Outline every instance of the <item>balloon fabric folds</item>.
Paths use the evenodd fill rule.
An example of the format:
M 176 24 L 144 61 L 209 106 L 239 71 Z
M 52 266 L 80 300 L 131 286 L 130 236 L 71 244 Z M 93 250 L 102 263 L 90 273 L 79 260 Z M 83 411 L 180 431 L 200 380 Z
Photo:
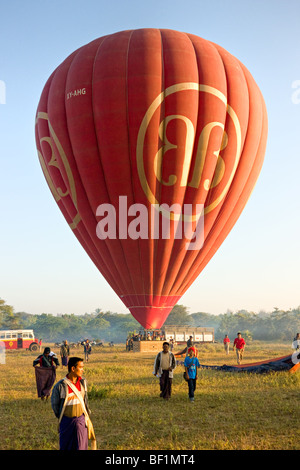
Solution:
M 294 373 L 300 370 L 299 354 L 289 355 L 255 363 L 251 363 L 242 365 L 225 365 L 219 366 L 201 365 L 201 369 L 211 369 L 220 371 L 231 372 L 244 372 L 249 373 L 264 374 L 272 372 L 277 372 L 286 371 L 292 373 Z
M 139 29 L 119 32 L 99 38 L 73 52 L 51 75 L 42 92 L 36 115 L 36 143 L 42 170 L 55 200 L 71 229 L 98 269 L 138 322 L 146 328 L 160 328 L 173 307 L 205 267 L 237 221 L 253 189 L 262 166 L 267 141 L 267 116 L 263 97 L 252 76 L 242 63 L 221 47 L 195 35 L 164 29 Z

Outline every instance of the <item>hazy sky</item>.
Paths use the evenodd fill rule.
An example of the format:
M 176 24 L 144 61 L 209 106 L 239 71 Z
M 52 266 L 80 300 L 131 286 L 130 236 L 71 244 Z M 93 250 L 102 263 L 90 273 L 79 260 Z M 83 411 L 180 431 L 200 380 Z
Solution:
M 219 44 L 239 59 L 250 71 L 262 91 L 268 111 L 269 127 L 267 151 L 262 171 L 253 193 L 238 222 L 214 257 L 180 301 L 191 313 L 201 311 L 217 314 L 240 309 L 271 311 L 275 307 L 287 309 L 300 305 L 300 87 L 300 35 L 299 30 L 300 0 L 163 0 L 140 1 L 120 0 L 52 1 L 14 0 L 7 2 L 1 0 L 0 57 L 0 297 L 19 311 L 31 313 L 68 313 L 83 314 L 98 308 L 124 313 L 129 312 L 92 263 L 63 218 L 48 188 L 38 161 L 34 135 L 35 114 L 40 95 L 47 79 L 54 69 L 74 50 L 98 37 L 123 30 L 148 27 L 173 29 L 194 34 Z

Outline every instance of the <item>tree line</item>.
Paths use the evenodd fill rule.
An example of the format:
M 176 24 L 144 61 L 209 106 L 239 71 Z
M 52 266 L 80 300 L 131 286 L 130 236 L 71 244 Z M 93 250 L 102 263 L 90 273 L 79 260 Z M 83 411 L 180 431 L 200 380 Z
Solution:
M 0 329 L 33 329 L 36 337 L 42 338 L 44 342 L 56 342 L 65 340 L 72 341 L 79 341 L 85 338 L 95 339 L 104 341 L 125 342 L 128 332 L 137 332 L 143 329 L 141 325 L 129 314 L 121 314 L 109 311 L 103 312 L 99 307 L 93 312 L 82 315 L 68 314 L 53 315 L 49 313 L 33 314 L 22 312 L 15 312 L 13 307 L 0 298 Z M 164 325 L 175 325 L 180 326 L 184 325 L 196 327 L 213 327 L 215 331 L 215 339 L 221 341 L 226 333 L 231 338 L 235 338 L 238 331 L 242 332 L 243 336 L 249 340 L 278 341 L 292 341 L 298 331 L 300 333 L 300 307 L 286 311 L 281 310 L 275 307 L 273 311 L 268 313 L 263 311 L 257 313 L 244 310 L 240 310 L 236 312 L 228 311 L 222 314 L 216 315 L 203 312 L 189 313 L 188 307 L 181 305 L 176 305 L 171 312 Z

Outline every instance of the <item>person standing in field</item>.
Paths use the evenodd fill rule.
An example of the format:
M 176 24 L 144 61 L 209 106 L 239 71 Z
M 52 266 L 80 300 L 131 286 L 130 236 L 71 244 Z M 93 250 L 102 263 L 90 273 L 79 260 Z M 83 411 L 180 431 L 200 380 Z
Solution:
M 236 347 L 237 363 L 240 364 L 241 364 L 243 357 L 245 346 L 246 345 L 245 341 L 242 337 L 241 332 L 239 332 L 238 331 L 237 336 L 234 341 L 233 347 L 233 351 Z
M 60 450 L 88 450 L 88 439 L 92 441 L 91 446 L 92 450 L 96 450 L 96 439 L 92 423 L 90 419 L 90 411 L 88 403 L 87 387 L 87 383 L 83 376 L 84 366 L 83 359 L 76 357 L 70 357 L 68 363 L 68 374 L 54 386 L 51 397 L 51 404 L 53 411 L 59 422 L 59 444 Z
M 294 339 L 293 340 L 293 347 L 297 352 L 300 348 L 300 333 L 297 333 Z
M 223 341 L 225 352 L 228 356 L 229 352 L 230 340 L 227 334 L 226 334 Z
M 191 347 L 193 347 L 193 337 L 194 336 L 190 335 L 188 341 L 187 339 L 186 355 L 187 357 L 188 355 L 188 349 Z
M 91 345 L 89 339 L 87 339 L 83 341 L 82 340 L 81 345 L 85 346 L 84 347 L 84 359 L 87 363 L 89 359 L 89 355 L 90 355 L 92 350 Z
M 51 351 L 49 347 L 45 347 L 43 354 L 38 356 L 33 362 L 33 366 L 35 367 L 35 372 L 37 389 L 38 397 L 43 401 L 48 399 L 50 395 L 51 389 L 55 381 L 56 377 L 56 369 L 59 365 L 58 359 L 54 355 L 50 355 L 50 351 Z
M 169 343 L 164 341 L 163 346 L 163 350 L 157 354 L 154 364 L 154 375 L 158 376 L 160 380 L 160 396 L 167 400 L 171 397 L 172 386 L 173 372 L 176 367 L 175 357 L 173 353 L 169 351 Z
M 68 358 L 70 354 L 70 348 L 66 339 L 61 346 L 60 351 L 61 360 L 62 364 L 62 367 L 67 366 L 68 362 Z
M 0 364 L 5 364 L 6 360 L 6 355 L 5 357 L 6 349 L 4 341 L 0 340 Z
M 187 376 L 188 380 L 189 398 L 191 402 L 194 402 L 194 393 L 196 389 L 196 384 L 198 376 L 197 372 L 200 365 L 198 358 L 196 356 L 196 350 L 193 346 L 188 349 L 188 356 L 186 356 L 184 363 L 185 369 Z

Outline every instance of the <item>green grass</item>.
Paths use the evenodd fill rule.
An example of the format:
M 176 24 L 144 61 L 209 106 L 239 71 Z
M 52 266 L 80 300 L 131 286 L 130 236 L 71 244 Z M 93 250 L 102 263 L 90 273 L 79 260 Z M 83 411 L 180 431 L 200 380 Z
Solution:
M 179 365 L 175 371 L 171 400 L 166 402 L 159 397 L 159 380 L 152 375 L 154 355 L 140 353 L 126 352 L 123 344 L 112 348 L 94 349 L 89 362 L 85 364 L 85 375 L 88 381 L 90 406 L 99 449 L 110 450 L 300 450 L 299 420 L 300 416 L 300 372 L 293 374 L 282 372 L 260 375 L 204 370 L 200 370 L 194 404 L 188 402 L 187 385 L 182 379 L 183 366 Z M 7 351 L 6 364 L 0 364 L 0 450 L 58 450 L 57 420 L 52 411 L 50 403 L 45 403 L 37 398 L 34 370 L 31 363 L 37 355 L 28 351 Z M 291 354 L 290 346 L 254 342 L 247 346 L 244 362 L 253 362 Z M 203 364 L 236 364 L 235 356 L 232 352 L 226 357 L 221 344 L 200 346 L 199 359 Z M 57 381 L 66 374 L 66 368 L 58 367 Z M 81 356 L 82 350 L 73 350 L 72 355 Z

